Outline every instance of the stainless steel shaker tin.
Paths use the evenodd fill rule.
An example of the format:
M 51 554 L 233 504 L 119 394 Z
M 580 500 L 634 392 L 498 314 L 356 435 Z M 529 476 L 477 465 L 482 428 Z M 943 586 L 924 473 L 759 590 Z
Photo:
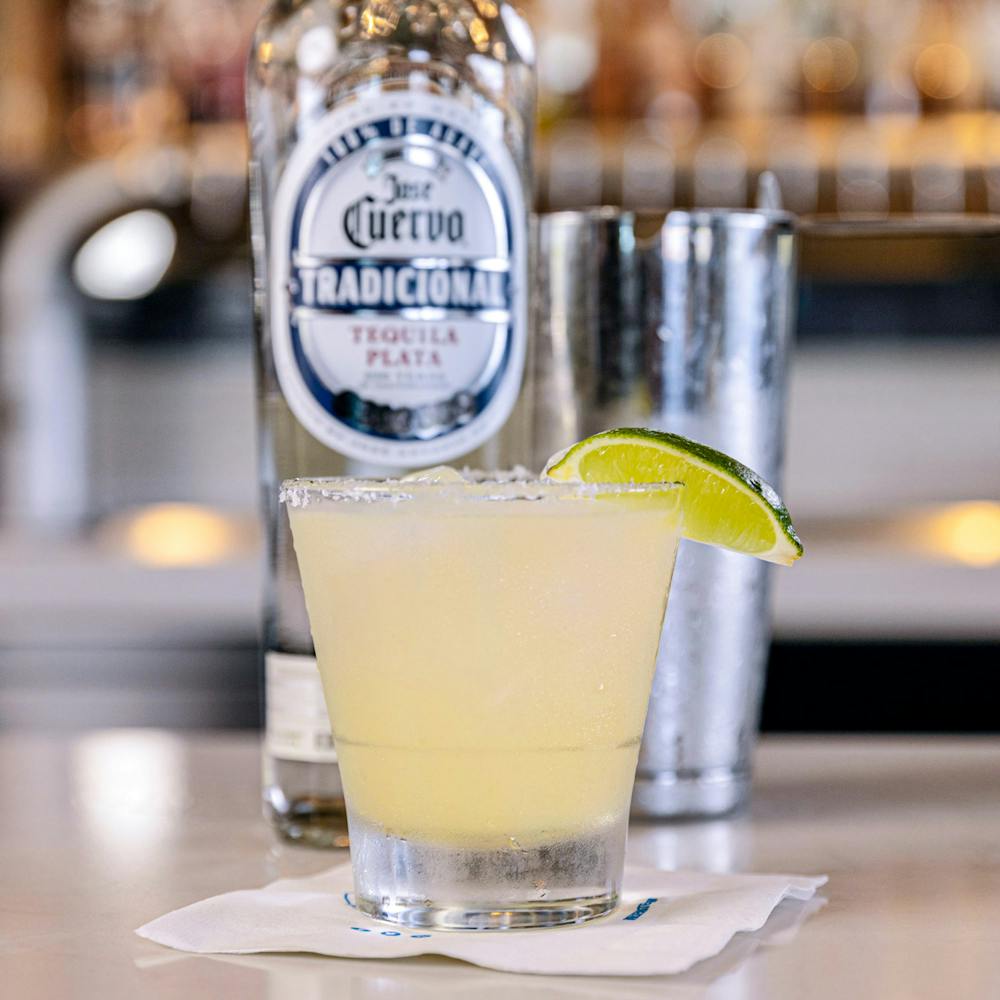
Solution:
M 658 218 L 604 208 L 542 216 L 538 228 L 535 465 L 578 438 L 615 426 L 646 426 L 680 433 L 724 450 L 778 484 L 782 465 L 787 354 L 793 325 L 796 241 L 794 216 L 779 211 L 679 210 Z M 768 567 L 750 558 L 685 542 L 681 547 L 640 757 L 633 806 L 636 813 L 655 816 L 716 815 L 732 810 L 746 800 L 770 631 Z

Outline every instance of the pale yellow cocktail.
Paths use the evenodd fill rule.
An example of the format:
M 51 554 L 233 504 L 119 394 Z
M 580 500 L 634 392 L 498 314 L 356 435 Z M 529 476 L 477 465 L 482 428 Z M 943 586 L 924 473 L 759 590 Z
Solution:
M 517 873 L 517 887 L 482 883 L 479 904 L 515 910 L 525 888 L 536 919 L 545 904 L 613 894 L 622 859 L 609 857 L 622 839 L 680 526 L 678 489 L 509 482 L 392 483 L 333 480 L 287 484 L 284 490 L 348 805 L 359 902 L 382 916 L 399 916 L 384 905 L 387 896 L 430 899 L 436 906 L 477 910 L 458 868 Z M 440 892 L 397 870 L 404 857 L 410 867 L 451 871 Z M 394 880 L 389 892 L 358 877 L 359 863 Z M 556 855 L 563 874 L 538 875 Z

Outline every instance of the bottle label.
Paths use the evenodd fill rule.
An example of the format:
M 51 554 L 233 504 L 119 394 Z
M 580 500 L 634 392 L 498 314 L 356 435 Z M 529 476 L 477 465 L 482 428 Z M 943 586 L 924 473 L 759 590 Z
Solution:
M 483 127 L 482 115 L 451 98 L 407 91 L 358 100 L 329 112 L 295 147 L 279 184 L 272 219 L 270 272 L 272 349 L 279 384 L 294 414 L 309 432 L 328 447 L 359 461 L 410 467 L 442 463 L 479 447 L 505 424 L 520 392 L 526 353 L 525 261 L 526 218 L 521 180 L 507 147 Z
M 265 752 L 273 757 L 289 760 L 333 764 L 337 760 L 316 658 L 310 656 L 267 652 L 265 656 L 265 693 L 266 719 Z

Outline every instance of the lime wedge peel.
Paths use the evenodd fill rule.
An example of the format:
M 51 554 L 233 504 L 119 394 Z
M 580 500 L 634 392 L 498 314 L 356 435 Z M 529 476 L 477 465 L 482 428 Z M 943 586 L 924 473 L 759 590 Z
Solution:
M 790 565 L 804 553 L 789 514 L 776 491 L 755 472 L 722 452 L 676 434 L 636 428 L 621 428 L 594 435 L 551 457 L 543 474 L 554 481 L 602 483 L 683 483 L 684 537 L 784 565 Z

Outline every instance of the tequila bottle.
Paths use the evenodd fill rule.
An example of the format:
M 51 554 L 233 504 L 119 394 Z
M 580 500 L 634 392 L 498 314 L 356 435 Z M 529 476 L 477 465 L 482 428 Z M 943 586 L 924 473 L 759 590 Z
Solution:
M 381 476 L 443 463 L 501 468 L 528 461 L 531 398 L 526 286 L 535 84 L 532 36 L 517 9 L 498 0 L 278 0 L 264 13 L 256 31 L 249 67 L 248 104 L 263 503 L 267 526 L 270 581 L 263 640 L 265 687 L 264 800 L 266 813 L 283 836 L 319 845 L 336 845 L 344 835 L 342 793 L 286 516 L 278 504 L 278 486 L 284 478 L 328 475 Z

